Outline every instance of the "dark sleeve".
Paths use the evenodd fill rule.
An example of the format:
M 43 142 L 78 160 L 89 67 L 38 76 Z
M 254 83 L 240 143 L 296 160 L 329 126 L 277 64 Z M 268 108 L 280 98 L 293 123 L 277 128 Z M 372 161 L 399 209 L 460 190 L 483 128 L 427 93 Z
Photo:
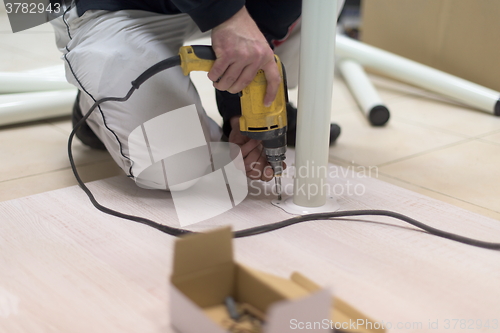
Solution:
M 302 0 L 246 0 L 246 8 L 260 30 L 269 41 L 276 40 L 280 40 L 286 37 L 290 30 L 290 27 L 297 21 L 301 14 Z
M 170 0 L 180 11 L 189 15 L 203 32 L 207 31 L 224 22 L 238 12 L 245 4 L 245 0 Z

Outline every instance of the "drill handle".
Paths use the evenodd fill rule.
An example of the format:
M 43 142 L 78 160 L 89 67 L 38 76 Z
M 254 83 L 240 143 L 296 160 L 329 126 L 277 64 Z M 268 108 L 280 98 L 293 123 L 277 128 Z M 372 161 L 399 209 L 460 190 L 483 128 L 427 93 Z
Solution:
M 191 47 L 194 53 L 199 59 L 210 60 L 216 60 L 216 55 L 211 46 L 203 45 L 192 45 Z
M 180 49 L 179 55 L 174 56 L 159 62 L 152 66 L 139 76 L 136 80 L 132 81 L 132 86 L 137 90 L 143 83 L 156 74 L 169 68 L 180 65 L 182 68 L 184 75 L 188 75 L 192 71 L 204 71 L 209 72 L 216 58 L 216 56 L 211 46 L 196 45 L 194 46 L 185 46 Z
M 193 46 L 185 46 L 181 47 L 179 51 L 179 55 L 181 60 L 181 67 L 183 71 L 183 74 L 187 76 L 191 71 L 202 71 L 209 72 L 211 69 L 216 59 L 216 55 L 211 46 L 195 45 Z

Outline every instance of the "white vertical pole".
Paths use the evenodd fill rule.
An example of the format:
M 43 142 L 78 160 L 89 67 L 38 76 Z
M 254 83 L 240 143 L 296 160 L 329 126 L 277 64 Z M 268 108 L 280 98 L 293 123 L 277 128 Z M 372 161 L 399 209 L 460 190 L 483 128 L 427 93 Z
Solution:
M 309 207 L 319 207 L 325 205 L 327 193 L 325 189 L 328 164 L 330 121 L 332 102 L 332 94 L 334 74 L 334 63 L 336 27 L 338 12 L 338 0 L 304 0 L 302 6 L 301 39 L 298 102 L 296 151 L 296 171 L 293 203 L 298 206 Z

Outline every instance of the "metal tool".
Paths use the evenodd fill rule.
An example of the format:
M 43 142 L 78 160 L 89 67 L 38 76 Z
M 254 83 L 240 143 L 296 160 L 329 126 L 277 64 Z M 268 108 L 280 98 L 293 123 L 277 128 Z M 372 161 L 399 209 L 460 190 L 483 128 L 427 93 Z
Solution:
M 240 131 L 245 135 L 253 139 L 261 140 L 263 145 L 267 160 L 273 169 L 278 193 L 278 199 L 281 200 L 281 179 L 286 150 L 287 113 L 286 108 L 287 98 L 286 75 L 282 63 L 276 55 L 275 57 L 277 66 L 282 79 L 280 85 L 276 98 L 268 108 L 264 104 L 264 97 L 266 93 L 267 83 L 264 71 L 259 70 L 252 82 L 240 93 L 241 108 L 240 127 Z M 192 71 L 204 71 L 209 72 L 216 58 L 215 54 L 210 46 L 182 46 L 179 52 L 181 67 L 185 76 Z
M 237 308 L 236 303 L 233 297 L 229 296 L 227 297 L 226 297 L 224 301 L 229 315 L 232 320 L 237 321 L 239 320 L 241 316 Z

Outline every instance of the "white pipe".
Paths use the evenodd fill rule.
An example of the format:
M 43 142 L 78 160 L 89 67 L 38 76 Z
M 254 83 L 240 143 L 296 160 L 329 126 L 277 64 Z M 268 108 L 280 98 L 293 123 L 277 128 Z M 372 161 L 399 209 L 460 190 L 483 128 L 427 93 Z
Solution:
M 77 90 L 72 90 L 67 90 L 44 92 L 25 93 L 0 95 L 0 125 L 5 125 L 54 117 L 71 115 L 72 106 L 75 101 Z
M 299 77 L 297 128 L 294 193 L 293 204 L 304 207 L 317 207 L 325 205 L 327 192 L 325 189 L 328 163 L 330 119 L 331 112 L 334 71 L 336 20 L 338 12 L 338 0 L 308 0 L 302 2 L 301 38 Z
M 344 36 L 338 35 L 336 39 L 337 41 L 337 55 L 340 57 L 354 59 L 362 65 L 372 68 L 383 74 L 397 79 L 441 94 L 483 111 L 500 115 L 500 92 L 487 88 L 416 62 L 377 48 L 354 40 Z
M 356 61 L 349 59 L 342 59 L 338 61 L 339 70 L 342 74 L 344 79 L 352 94 L 356 100 L 360 108 L 365 115 L 374 126 L 381 126 L 387 123 L 390 116 L 388 108 L 384 104 L 382 100 L 367 75 L 362 66 Z
M 74 87 L 67 82 L 63 73 L 48 73 L 44 74 L 40 73 L 4 72 L 0 72 L 0 93 L 19 93 L 23 92 L 46 91 L 53 90 L 74 89 Z
M 20 73 L 29 74 L 51 75 L 56 75 L 64 77 L 65 75 L 65 71 L 64 64 L 59 64 L 61 65 L 55 65 L 51 66 L 32 69 L 26 70 L 21 71 Z

